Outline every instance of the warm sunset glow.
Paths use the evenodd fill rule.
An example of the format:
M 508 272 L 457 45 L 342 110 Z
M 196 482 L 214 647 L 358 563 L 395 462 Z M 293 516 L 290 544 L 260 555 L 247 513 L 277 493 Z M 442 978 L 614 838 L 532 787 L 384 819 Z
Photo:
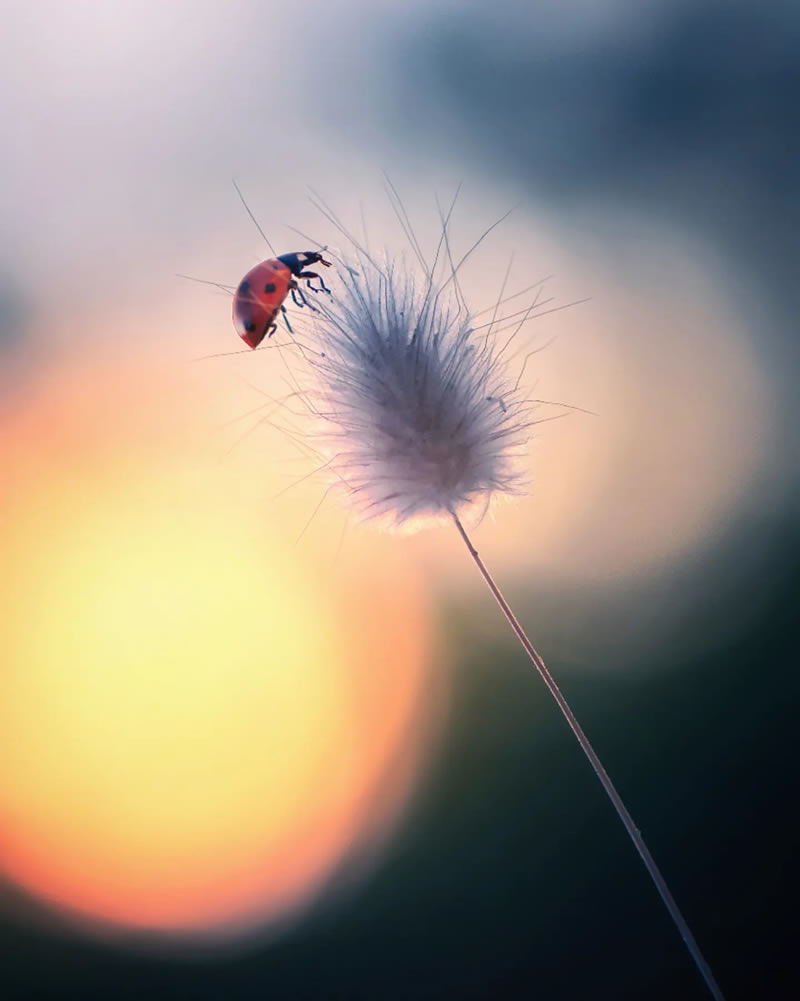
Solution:
M 417 760 L 425 700 L 420 612 L 416 589 L 384 560 L 371 562 L 334 589 L 263 512 L 245 510 L 217 466 L 175 426 L 185 426 L 189 398 L 168 398 L 140 372 L 123 376 L 72 370 L 41 381 L 30 400 L 8 424 L 0 451 L 8 488 L 0 502 L 0 537 L 5 587 L 0 613 L 0 870 L 26 890 L 83 919 L 131 927 L 198 931 L 284 915 L 313 894 L 358 841 L 382 828 L 404 797 Z

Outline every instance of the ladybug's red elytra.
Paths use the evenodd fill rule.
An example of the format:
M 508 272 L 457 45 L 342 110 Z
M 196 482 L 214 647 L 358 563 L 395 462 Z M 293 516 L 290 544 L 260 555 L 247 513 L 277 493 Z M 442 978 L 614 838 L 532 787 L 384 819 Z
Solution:
M 331 262 L 325 260 L 320 252 L 309 251 L 285 254 L 263 261 L 251 269 L 240 282 L 233 299 L 233 321 L 236 331 L 250 348 L 256 348 L 267 335 L 271 336 L 277 328 L 276 319 L 279 311 L 283 312 L 288 329 L 292 332 L 283 303 L 290 292 L 297 306 L 310 305 L 296 279 L 305 279 L 310 291 L 330 293 L 321 276 L 315 272 L 306 270 L 306 266 L 318 263 L 331 267 Z M 320 287 L 313 287 L 311 279 L 318 279 Z

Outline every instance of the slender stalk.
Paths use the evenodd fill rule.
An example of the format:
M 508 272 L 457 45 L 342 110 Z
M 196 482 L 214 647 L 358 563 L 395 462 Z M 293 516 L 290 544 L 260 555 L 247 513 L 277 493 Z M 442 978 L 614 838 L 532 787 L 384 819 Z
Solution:
M 540 656 L 533 646 L 493 578 L 478 554 L 457 515 L 452 512 L 454 522 L 473 560 L 517 637 L 558 705 L 624 825 L 703 979 L 715 1001 L 724 1001 L 724 997 L 708 964 L 702 954 L 662 875 L 633 820 L 589 740 L 582 729 L 560 689 Z

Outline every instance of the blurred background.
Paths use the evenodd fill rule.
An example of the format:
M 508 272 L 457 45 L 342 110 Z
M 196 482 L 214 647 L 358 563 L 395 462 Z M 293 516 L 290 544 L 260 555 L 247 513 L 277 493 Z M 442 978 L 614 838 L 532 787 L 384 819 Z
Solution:
M 11 3 L 0 39 L 0 552 L 5 590 L 0 615 L 0 984 L 4 998 L 430 998 L 703 999 L 705 990 L 618 820 L 550 698 L 513 641 L 455 535 L 443 528 L 396 538 L 359 526 L 325 493 L 286 400 L 293 389 L 291 338 L 280 330 L 274 352 L 240 355 L 225 291 L 175 276 L 232 284 L 269 251 L 235 195 L 234 177 L 278 253 L 306 249 L 306 238 L 341 247 L 346 241 L 308 198 L 313 188 L 369 246 L 412 257 L 383 185 L 388 169 L 424 247 L 436 246 L 442 204 L 462 184 L 451 227 L 456 258 L 513 205 L 516 210 L 474 253 L 461 283 L 472 308 L 490 317 L 507 273 L 506 296 L 544 279 L 549 308 L 588 299 L 525 325 L 512 361 L 547 416 L 531 443 L 531 496 L 497 506 L 473 537 L 560 683 L 633 814 L 729 999 L 795 997 L 793 874 L 798 552 L 797 264 L 800 250 L 800 14 L 794 4 L 665 0 L 399 4 L 350 0 L 324 5 L 166 0 Z M 503 318 L 529 305 L 529 292 L 500 308 Z

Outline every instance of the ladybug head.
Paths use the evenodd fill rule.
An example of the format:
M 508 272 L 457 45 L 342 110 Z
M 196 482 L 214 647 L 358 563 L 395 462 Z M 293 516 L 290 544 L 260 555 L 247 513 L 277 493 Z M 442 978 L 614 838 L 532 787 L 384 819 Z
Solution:
M 315 251 L 307 251 L 284 254 L 277 258 L 286 265 L 295 276 L 299 275 L 306 267 L 319 263 L 327 267 L 332 264 L 324 259 L 321 252 Z

